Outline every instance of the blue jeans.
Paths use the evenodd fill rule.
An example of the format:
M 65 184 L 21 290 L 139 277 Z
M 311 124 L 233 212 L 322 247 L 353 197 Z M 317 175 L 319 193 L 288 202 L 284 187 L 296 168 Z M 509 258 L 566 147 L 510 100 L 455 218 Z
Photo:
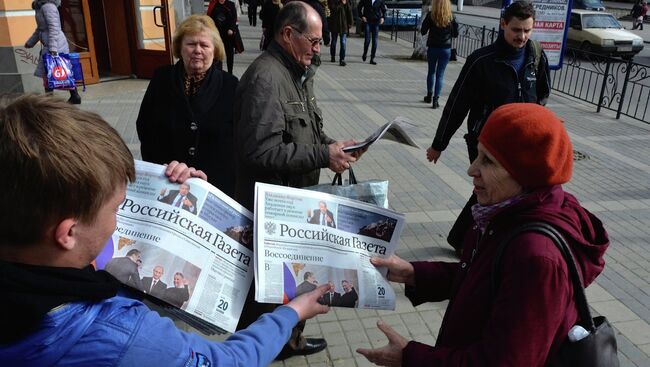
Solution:
M 363 55 L 365 56 L 367 55 L 368 47 L 371 39 L 370 36 L 372 32 L 372 40 L 371 59 L 374 59 L 376 54 L 378 39 L 379 24 L 370 24 L 366 23 L 365 27 L 365 31 L 364 50 Z
M 435 93 L 432 95 L 436 97 L 440 96 L 443 85 L 443 81 L 445 70 L 451 55 L 451 48 L 439 48 L 429 47 L 427 51 L 428 68 L 427 77 L 427 94 L 431 96 L 434 83 L 434 72 L 435 74 Z
M 334 59 L 336 55 L 337 38 L 340 36 L 341 42 L 340 52 L 340 56 L 339 61 L 343 61 L 345 59 L 346 51 L 347 37 L 347 33 L 336 33 L 332 32 L 331 34 L 331 38 L 330 53 L 332 58 Z

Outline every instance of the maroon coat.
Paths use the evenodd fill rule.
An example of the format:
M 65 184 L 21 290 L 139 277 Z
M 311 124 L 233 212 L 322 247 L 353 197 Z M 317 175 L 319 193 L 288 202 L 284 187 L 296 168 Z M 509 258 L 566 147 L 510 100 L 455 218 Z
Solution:
M 490 274 L 495 251 L 509 231 L 526 222 L 543 221 L 551 224 L 563 234 L 572 249 L 585 283 L 589 285 L 604 268 L 603 255 L 609 243 L 607 234 L 600 221 L 582 207 L 573 196 L 567 193 L 559 185 L 535 190 L 522 201 L 504 209 L 493 217 L 481 239 L 479 231 L 475 228 L 467 235 L 461 260 L 455 263 L 437 262 L 414 262 L 416 286 L 406 288 L 406 294 L 414 305 L 433 301 L 450 300 L 444 316 L 435 347 L 411 341 L 403 351 L 403 366 L 543 366 L 565 339 L 569 330 L 578 318 L 572 295 L 573 291 L 566 264 L 559 251 L 548 237 L 535 233 L 525 233 L 513 239 L 502 257 L 498 292 L 492 298 L 490 294 Z

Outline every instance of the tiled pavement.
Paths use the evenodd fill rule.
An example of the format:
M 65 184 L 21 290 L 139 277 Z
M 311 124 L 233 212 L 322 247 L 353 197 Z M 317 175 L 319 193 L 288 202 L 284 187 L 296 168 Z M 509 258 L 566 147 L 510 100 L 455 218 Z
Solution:
M 408 60 L 411 53 L 409 45 L 380 38 L 377 67 L 361 62 L 362 39 L 354 37 L 348 40 L 348 66 L 342 67 L 329 62 L 328 49 L 323 49 L 323 64 L 317 73 L 316 94 L 325 115 L 325 129 L 331 137 L 362 139 L 379 126 L 396 116 L 404 116 L 420 124 L 414 136 L 423 148 L 419 150 L 384 141 L 375 144 L 355 167 L 358 179 L 382 178 L 390 180 L 390 205 L 407 216 L 407 223 L 397 253 L 408 260 L 453 259 L 453 253 L 445 241 L 446 233 L 472 190 L 466 171 L 468 165 L 465 144 L 459 130 L 436 166 L 426 161 L 424 149 L 431 141 L 442 110 L 433 110 L 420 101 L 425 92 L 426 62 Z M 611 245 L 606 255 L 607 264 L 604 272 L 587 291 L 591 305 L 596 312 L 606 315 L 618 331 L 621 366 L 650 366 L 650 255 L 647 244 L 650 237 L 650 126 L 627 118 L 616 120 L 610 112 L 595 113 L 595 107 L 553 93 L 548 106 L 565 120 L 576 150 L 584 154 L 586 158 L 575 162 L 573 180 L 564 187 L 577 196 L 582 203 L 602 219 L 610 234 Z M 413 308 L 404 296 L 402 286 L 394 285 L 398 295 L 396 311 L 376 311 L 336 309 L 307 323 L 307 336 L 325 336 L 329 344 L 326 351 L 307 357 L 295 357 L 273 366 L 364 366 L 369 364 L 355 352 L 355 348 L 385 345 L 385 339 L 374 324 L 381 318 L 403 335 L 423 342 L 434 343 L 446 303 L 432 303 Z M 88 86 L 81 108 L 98 112 L 118 129 L 137 157 L 139 147 L 135 126 L 138 109 L 148 81 L 129 79 Z M 248 27 L 243 21 L 241 27 L 247 49 L 243 54 L 235 56 L 235 73 L 239 77 L 257 54 L 260 29 Z M 462 60 L 448 65 L 441 104 L 443 105 L 462 65 Z M 324 169 L 322 180 L 331 179 L 332 173 Z

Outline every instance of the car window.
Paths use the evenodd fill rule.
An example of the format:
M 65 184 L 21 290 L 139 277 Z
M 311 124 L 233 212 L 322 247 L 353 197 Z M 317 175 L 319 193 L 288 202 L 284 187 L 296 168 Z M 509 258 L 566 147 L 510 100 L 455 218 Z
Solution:
M 622 28 L 619 22 L 610 14 L 583 14 L 582 18 L 583 28 Z

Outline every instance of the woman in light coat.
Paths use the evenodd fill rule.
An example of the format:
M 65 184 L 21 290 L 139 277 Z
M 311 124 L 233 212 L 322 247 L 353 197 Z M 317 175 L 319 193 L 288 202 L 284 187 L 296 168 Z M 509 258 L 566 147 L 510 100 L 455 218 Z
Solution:
M 37 26 L 34 32 L 24 45 L 27 48 L 32 48 L 39 40 L 43 46 L 39 55 L 39 61 L 35 71 L 34 75 L 43 79 L 45 92 L 50 93 L 53 91 L 47 87 L 46 73 L 43 57 L 43 52 L 49 52 L 52 56 L 56 56 L 60 53 L 69 53 L 69 46 L 65 35 L 61 27 L 60 18 L 58 8 L 61 4 L 61 0 L 33 0 L 32 7 L 35 11 L 35 17 Z M 80 104 L 82 100 L 76 89 L 70 91 L 70 97 L 68 102 L 74 104 Z

